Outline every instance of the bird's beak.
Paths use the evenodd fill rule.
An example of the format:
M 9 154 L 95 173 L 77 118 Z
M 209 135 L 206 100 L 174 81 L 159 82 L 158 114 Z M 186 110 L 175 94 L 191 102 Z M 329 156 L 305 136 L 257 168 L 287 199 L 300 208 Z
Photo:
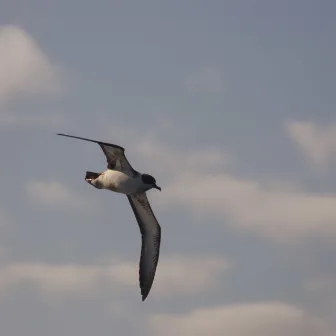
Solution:
M 161 187 L 160 187 L 155 184 L 154 183 L 153 188 L 159 189 L 157 190 L 161 191 Z
M 93 179 L 87 178 L 85 178 L 85 181 L 89 183 L 91 185 L 97 189 L 99 189 L 97 186 L 92 183 Z
M 89 183 L 90 185 L 94 186 L 92 183 L 92 179 L 90 178 L 85 178 L 85 181 Z

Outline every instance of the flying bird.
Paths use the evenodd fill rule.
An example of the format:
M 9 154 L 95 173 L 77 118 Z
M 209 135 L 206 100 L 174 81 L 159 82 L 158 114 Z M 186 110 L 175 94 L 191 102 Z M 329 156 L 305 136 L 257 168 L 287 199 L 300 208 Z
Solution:
M 58 135 L 87 141 L 97 143 L 103 151 L 107 160 L 107 169 L 100 173 L 88 171 L 86 173 L 85 179 L 89 184 L 98 189 L 105 189 L 126 195 L 133 211 L 141 232 L 142 240 L 141 253 L 139 265 L 139 280 L 142 298 L 143 302 L 150 292 L 154 279 L 159 256 L 161 237 L 161 228 L 152 210 L 146 195 L 146 191 L 155 188 L 161 191 L 161 188 L 157 185 L 154 177 L 148 174 L 142 174 L 132 168 L 125 155 L 125 149 L 117 145 L 75 136 L 59 133 Z

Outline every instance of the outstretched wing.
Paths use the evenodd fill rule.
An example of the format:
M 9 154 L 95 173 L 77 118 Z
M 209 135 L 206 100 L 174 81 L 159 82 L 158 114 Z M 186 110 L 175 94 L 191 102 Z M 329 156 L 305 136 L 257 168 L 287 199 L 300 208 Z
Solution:
M 145 193 L 129 196 L 128 194 L 127 196 L 134 213 L 139 226 L 142 237 L 142 241 L 141 254 L 139 266 L 139 277 L 142 299 L 143 302 L 148 295 L 152 286 L 154 280 L 157 264 L 158 264 L 161 238 L 161 228 L 155 217 Z
M 87 141 L 97 143 L 102 149 L 106 157 L 107 161 L 107 168 L 110 169 L 119 171 L 124 173 L 132 177 L 136 176 L 137 172 L 132 168 L 125 155 L 125 149 L 117 145 L 89 139 L 81 137 L 64 134 L 59 133 L 58 135 Z

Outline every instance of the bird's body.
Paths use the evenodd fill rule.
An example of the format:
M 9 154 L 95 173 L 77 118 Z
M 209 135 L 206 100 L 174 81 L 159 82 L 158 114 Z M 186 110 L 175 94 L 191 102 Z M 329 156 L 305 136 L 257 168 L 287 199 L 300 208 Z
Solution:
M 95 179 L 91 180 L 92 185 L 99 189 L 105 189 L 119 193 L 127 195 L 132 195 L 143 192 L 147 191 L 148 186 L 143 183 L 141 179 L 141 175 L 140 174 L 134 177 L 132 177 L 124 173 L 114 170 L 108 169 L 102 173 Z
M 161 190 L 156 184 L 155 179 L 150 175 L 146 174 L 142 174 L 132 168 L 125 156 L 124 150 L 121 146 L 80 137 L 63 134 L 58 134 L 66 137 L 75 138 L 99 144 L 106 156 L 108 165 L 106 170 L 101 173 L 97 173 L 89 171 L 86 172 L 85 180 L 91 185 L 98 189 L 104 189 L 119 193 L 126 195 L 133 211 L 140 229 L 142 240 L 141 254 L 139 266 L 139 279 L 142 297 L 142 301 L 146 299 L 152 286 L 159 258 L 159 254 L 161 238 L 161 228 L 157 221 L 146 196 L 146 191 L 154 188 Z

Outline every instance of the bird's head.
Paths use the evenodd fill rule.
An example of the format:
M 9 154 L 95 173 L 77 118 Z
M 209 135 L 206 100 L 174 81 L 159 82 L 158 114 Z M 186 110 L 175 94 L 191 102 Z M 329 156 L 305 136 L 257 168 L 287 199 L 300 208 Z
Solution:
M 98 189 L 101 189 L 101 186 L 98 180 L 97 181 L 98 177 L 102 174 L 98 173 L 87 171 L 86 173 L 85 180 L 91 185 Z
M 148 185 L 148 190 L 152 188 L 153 188 L 157 189 L 161 191 L 161 189 L 158 185 L 157 187 L 156 181 L 154 177 L 148 174 L 142 174 L 141 177 L 143 183 L 147 185 Z

